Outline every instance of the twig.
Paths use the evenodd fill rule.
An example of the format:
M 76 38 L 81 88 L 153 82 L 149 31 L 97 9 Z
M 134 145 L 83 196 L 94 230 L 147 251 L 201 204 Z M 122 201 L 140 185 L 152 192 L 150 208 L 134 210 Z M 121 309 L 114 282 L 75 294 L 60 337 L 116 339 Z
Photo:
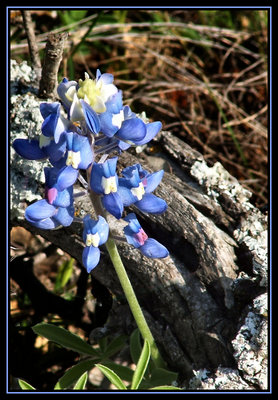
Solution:
M 68 36 L 68 33 L 62 33 L 60 34 L 49 34 L 45 50 L 45 56 L 42 70 L 42 74 L 39 91 L 39 96 L 45 98 L 56 98 L 57 78 L 60 63 L 62 59 L 63 51 L 65 42 Z
M 36 38 L 30 12 L 29 10 L 21 10 L 24 26 L 26 32 L 29 50 L 30 55 L 33 69 L 35 70 L 37 78 L 38 83 L 39 82 L 41 77 L 41 62 L 40 60 L 38 47 L 36 42 Z

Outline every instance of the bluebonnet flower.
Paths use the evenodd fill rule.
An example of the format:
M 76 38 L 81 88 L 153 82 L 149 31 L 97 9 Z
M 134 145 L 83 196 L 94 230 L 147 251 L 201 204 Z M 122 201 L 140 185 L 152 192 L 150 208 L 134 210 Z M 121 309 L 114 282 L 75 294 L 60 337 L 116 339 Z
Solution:
M 26 208 L 25 213 L 25 217 L 30 223 L 39 228 L 44 229 L 52 229 L 62 225 L 67 226 L 71 225 L 74 216 L 73 195 L 73 187 L 69 187 L 63 190 L 59 190 L 58 178 L 59 176 L 59 170 L 55 168 L 44 168 L 45 178 L 45 198 L 37 201 Z
M 53 103 L 40 103 L 40 110 L 41 114 L 44 119 L 41 129 L 42 133 L 45 137 L 54 138 L 55 143 L 59 143 L 60 135 L 67 130 L 70 126 L 70 122 L 60 113 L 61 105 L 58 101 Z
M 128 243 L 139 249 L 145 256 L 152 258 L 166 258 L 169 254 L 168 250 L 161 244 L 153 238 L 148 238 L 148 236 L 145 232 L 141 226 L 134 213 L 130 213 L 123 219 L 128 222 L 128 225 L 124 228 L 124 232 Z
M 66 139 L 62 134 L 68 129 L 70 128 L 70 122 L 60 114 L 60 103 L 57 102 L 53 103 L 40 103 L 40 112 L 44 119 L 42 126 L 42 132 L 38 140 L 34 139 L 31 140 L 27 139 L 16 139 L 13 143 L 13 147 L 19 155 L 29 160 L 40 160 L 48 158 L 53 165 L 63 156 L 66 148 Z
M 126 168 L 122 172 L 123 178 L 119 178 L 119 184 L 118 193 L 125 207 L 134 204 L 140 211 L 158 214 L 163 213 L 167 208 L 167 203 L 162 199 L 150 193 L 154 191 L 162 179 L 164 172 L 163 170 L 150 174 L 142 168 L 140 164 L 136 164 Z
M 99 115 L 100 123 L 100 131 L 110 138 L 114 136 L 119 141 L 118 145 L 120 149 L 125 150 L 132 145 L 142 145 L 147 143 L 154 138 L 161 129 L 162 125 L 160 121 L 145 124 L 142 119 L 138 118 L 135 113 L 132 112 L 129 106 L 125 106 L 117 111 L 117 107 L 111 108 L 113 107 L 108 106 L 107 111 Z M 121 101 L 117 100 L 115 102 L 119 108 L 120 102 Z
M 105 219 L 101 216 L 98 216 L 98 220 L 93 220 L 88 214 L 83 218 L 84 226 L 83 235 L 83 239 L 86 245 L 83 251 L 82 256 L 82 261 L 89 274 L 92 269 L 96 267 L 99 262 L 100 256 L 100 251 L 98 247 L 106 242 L 108 238 L 109 232 L 109 226 Z
M 116 167 L 118 156 L 113 158 L 109 159 L 102 163 L 94 163 L 92 167 L 90 179 L 90 186 L 93 191 L 98 194 L 102 195 L 101 200 L 103 205 L 105 209 L 118 219 L 120 219 L 122 215 L 123 209 L 123 204 L 121 198 L 117 192 L 118 188 L 118 177 L 116 171 Z
M 86 125 L 90 132 L 94 133 L 98 133 L 100 129 L 100 124 L 98 114 L 104 113 L 106 111 L 106 107 L 111 101 L 111 106 L 115 111 L 115 99 L 114 95 L 119 94 L 120 98 L 122 94 L 113 83 L 114 78 L 112 74 L 107 73 L 101 74 L 100 70 L 97 70 L 96 79 L 90 79 L 88 74 L 85 72 L 85 80 L 79 80 L 78 84 L 73 81 L 69 81 L 65 78 L 58 87 L 57 91 L 68 113 L 69 119 L 73 122 L 85 121 Z
M 38 228 L 49 229 L 70 225 L 74 219 L 73 186 L 79 174 L 79 169 L 91 170 L 89 184 L 92 191 L 99 195 L 104 208 L 119 220 L 122 216 L 124 206 L 133 204 L 143 212 L 162 213 L 168 208 L 166 202 L 152 193 L 160 182 L 164 174 L 163 170 L 150 174 L 138 164 L 125 168 L 122 172 L 123 178 L 118 178 L 116 171 L 118 156 L 105 160 L 111 151 L 116 150 L 120 153 L 130 147 L 149 143 L 163 126 L 159 121 L 146 123 L 133 112 L 129 106 L 123 106 L 122 93 L 113 83 L 113 75 L 97 70 L 96 79 L 90 79 L 86 72 L 85 79 L 78 82 L 63 79 L 57 90 L 67 117 L 65 117 L 60 102 L 41 103 L 40 110 L 43 120 L 39 140 L 16 139 L 12 145 L 19 155 L 30 160 L 40 160 L 48 158 L 54 168 L 45 168 L 45 198 L 28 206 L 25 212 L 26 219 Z M 95 222 L 88 214 L 84 219 L 83 239 L 86 245 L 82 257 L 83 263 L 89 273 L 98 264 L 100 256 L 99 246 L 108 241 L 109 225 L 101 215 Z M 129 214 L 125 219 L 128 223 L 124 230 L 128 242 L 137 248 L 147 257 L 162 258 L 168 256 L 168 250 L 154 239 L 148 237 L 140 225 L 134 214 Z M 105 153 L 99 162 L 94 162 L 94 154 Z M 97 149 L 93 151 L 93 144 Z
M 59 190 L 62 190 L 74 184 L 77 178 L 79 173 L 79 169 L 87 169 L 93 160 L 93 153 L 88 137 L 82 136 L 75 132 L 68 132 L 65 134 L 66 144 L 66 152 L 63 158 L 59 160 L 56 166 L 61 168 L 58 175 L 58 182 Z

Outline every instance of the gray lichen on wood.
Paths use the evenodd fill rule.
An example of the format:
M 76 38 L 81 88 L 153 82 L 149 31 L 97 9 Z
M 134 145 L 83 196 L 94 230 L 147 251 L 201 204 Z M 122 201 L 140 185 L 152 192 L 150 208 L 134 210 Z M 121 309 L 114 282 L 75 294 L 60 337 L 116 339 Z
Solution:
M 162 354 L 171 367 L 180 373 L 188 387 L 198 388 L 247 390 L 266 389 L 267 381 L 267 336 L 266 303 L 262 302 L 266 297 L 267 267 L 267 218 L 250 203 L 250 194 L 218 163 L 211 167 L 206 164 L 202 155 L 169 132 L 162 131 L 155 140 L 162 150 L 156 157 L 149 157 L 144 151 L 135 156 L 130 152 L 123 153 L 119 159 L 119 174 L 122 167 L 139 162 L 149 171 L 158 170 L 154 166 L 156 161 L 165 167 L 166 172 L 155 193 L 167 201 L 169 209 L 162 215 L 142 214 L 132 205 L 128 211 L 135 211 L 148 235 L 157 239 L 170 250 L 170 256 L 161 260 L 148 259 L 124 242 L 119 242 L 119 249 L 130 278 Z M 36 229 L 24 220 L 24 208 L 34 200 L 43 197 L 43 169 L 47 162 L 31 162 L 22 159 L 11 149 L 10 181 L 11 185 L 11 208 L 10 213 L 11 225 L 22 225 L 31 232 L 40 235 L 53 243 L 81 262 L 83 246 L 81 224 L 74 223 L 69 227 L 51 231 Z M 39 100 L 32 88 L 27 92 L 25 86 L 20 93 L 20 84 L 14 75 L 27 65 L 19 66 L 12 62 L 13 88 L 11 102 L 11 142 L 17 137 L 33 137 L 40 133 L 42 119 L 39 112 Z M 122 296 L 122 290 L 103 246 L 100 265 L 92 272 L 93 276 L 106 286 L 117 296 Z M 77 199 L 81 215 L 91 211 L 89 200 Z M 81 191 L 81 186 L 77 183 L 74 190 Z

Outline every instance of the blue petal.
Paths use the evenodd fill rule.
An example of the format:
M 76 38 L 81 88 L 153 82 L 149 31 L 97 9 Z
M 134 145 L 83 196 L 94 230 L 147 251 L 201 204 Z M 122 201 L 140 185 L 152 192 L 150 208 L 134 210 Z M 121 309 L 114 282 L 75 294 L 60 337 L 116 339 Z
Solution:
M 113 83 L 114 79 L 114 76 L 110 73 L 104 73 L 100 75 L 98 73 L 98 77 L 97 80 L 101 80 L 104 85 Z M 98 71 L 100 72 L 99 69 Z
M 54 162 L 58 161 L 62 158 L 65 153 L 67 144 L 66 139 L 66 135 L 61 135 L 59 140 L 58 143 L 56 143 L 52 140 L 49 144 L 50 145 L 45 146 L 45 151 L 49 157 L 51 163 Z
M 154 191 L 161 181 L 163 177 L 164 173 L 164 170 L 160 170 L 160 171 L 150 174 L 146 176 L 147 186 L 146 184 L 145 189 L 146 193 L 149 193 Z
M 78 166 L 78 168 L 83 169 L 87 169 L 89 165 L 93 162 L 93 157 L 94 159 L 93 152 L 91 146 L 87 137 L 82 137 L 80 138 L 85 139 L 80 150 L 81 161 L 80 162 Z
M 122 96 L 122 92 L 120 89 L 118 92 L 113 95 L 110 96 L 108 100 L 105 104 L 107 111 L 113 114 L 118 114 L 123 107 Z
M 84 248 L 82 256 L 82 260 L 83 264 L 87 270 L 88 274 L 89 273 L 96 267 L 99 262 L 100 256 L 100 251 L 98 247 L 90 246 L 88 248 L 88 246 Z
M 59 207 L 57 214 L 56 213 L 54 217 L 53 215 L 53 219 L 60 225 L 66 226 L 70 226 L 73 220 L 74 212 L 74 208 L 71 204 L 69 207 Z
M 61 106 L 59 102 L 47 103 L 45 102 L 40 104 L 40 111 L 43 118 L 45 119 L 51 114 L 55 114 L 59 113 L 60 107 Z
M 117 133 L 116 135 L 119 139 L 123 140 L 127 140 L 132 142 L 136 141 L 141 140 L 146 136 L 146 126 L 142 120 L 138 118 L 132 118 L 124 121 L 123 122 L 121 127 Z
M 98 216 L 98 220 L 96 226 L 97 231 L 99 235 L 100 239 L 99 245 L 101 245 L 105 243 L 107 241 L 109 233 L 109 226 L 106 220 L 102 216 Z
M 27 220 L 37 221 L 43 219 L 50 217 L 52 217 L 56 212 L 56 207 L 55 207 L 47 202 L 47 200 L 43 199 L 37 201 L 26 208 L 25 212 L 25 216 Z
M 57 179 L 57 188 L 60 192 L 61 191 L 73 185 L 77 179 L 79 172 L 79 171 L 71 166 L 67 166 L 63 168 L 62 168 L 59 173 Z
M 69 207 L 73 202 L 73 188 L 71 185 L 70 187 L 62 191 L 58 191 L 57 197 L 56 198 L 53 202 L 52 204 L 57 207 Z
M 83 219 L 84 224 L 83 235 L 83 241 L 86 242 L 86 238 L 87 234 L 94 234 L 98 233 L 100 240 L 99 245 L 103 244 L 107 241 L 109 233 L 109 226 L 105 219 L 101 216 L 98 216 L 98 220 L 93 220 L 88 213 Z
M 34 139 L 30 140 L 26 139 L 16 139 L 13 143 L 13 147 L 16 152 L 22 157 L 29 160 L 40 160 L 48 157 L 46 153 L 45 150 L 39 147 L 39 141 Z
M 138 200 L 132 193 L 130 189 L 130 185 L 128 183 L 129 183 L 126 179 L 122 178 L 119 178 L 119 186 L 117 192 L 119 195 L 122 201 L 124 206 L 128 206 L 132 204 Z M 124 184 L 126 184 L 127 182 L 127 185 Z
M 29 222 L 36 227 L 42 229 L 47 229 L 45 230 L 53 229 L 59 226 L 59 224 L 52 218 L 47 218 L 40 220 L 36 221 L 29 218 L 28 219 L 26 218 L 28 221 Z
M 110 192 L 112 193 L 103 196 L 101 200 L 102 200 L 102 203 L 105 209 L 112 214 L 115 218 L 120 219 L 122 215 L 123 211 L 123 203 L 119 195 L 116 193 Z
M 134 204 L 137 208 L 143 212 L 158 214 L 163 213 L 167 208 L 167 203 L 162 199 L 150 193 L 146 193 L 143 197 L 142 200 L 138 201 Z
M 65 95 L 65 94 L 70 87 L 73 86 L 77 86 L 77 82 L 75 81 L 68 81 L 67 77 L 66 79 L 65 77 L 62 82 L 58 85 L 57 90 L 57 92 L 59 96 L 62 101 L 65 108 L 66 108 L 68 112 L 72 103 Z
M 162 127 L 162 125 L 160 121 L 155 121 L 157 122 L 154 122 L 146 124 L 146 135 L 143 139 L 134 141 L 135 144 L 138 145 L 142 145 L 147 143 L 153 139 L 161 129 Z
M 169 253 L 166 247 L 165 247 L 154 239 L 150 238 L 145 241 L 145 243 L 139 249 L 144 255 L 150 258 L 164 258 L 168 256 L 170 254 Z
M 100 129 L 100 122 L 97 114 L 92 108 L 89 104 L 88 104 L 82 99 L 80 99 L 80 100 L 85 118 L 88 129 L 93 133 L 98 133 Z
M 124 233 L 126 237 L 128 243 L 132 245 L 136 248 L 140 247 L 139 241 L 135 239 L 133 230 L 131 229 L 129 225 L 124 228 Z
M 47 106 L 43 107 L 42 108 L 43 104 L 41 104 L 41 109 L 42 111 L 43 108 L 43 112 L 41 111 L 41 113 L 46 116 L 44 120 L 41 128 L 43 135 L 49 137 L 54 136 L 56 128 L 60 114 L 60 107 L 61 107 L 60 103 L 51 103 L 49 106 L 47 102 Z
M 99 116 L 100 124 L 100 131 L 108 137 L 111 137 L 118 131 L 119 127 L 112 124 L 112 119 L 113 115 L 111 112 L 107 111 L 103 113 L 102 112 Z
M 122 151 L 124 151 L 128 149 L 131 145 L 132 144 L 129 144 L 123 141 L 119 140 L 118 143 L 118 148 Z
M 102 179 L 103 177 L 108 178 L 114 176 L 116 177 L 117 182 L 116 167 L 118 157 L 114 157 L 110 159 L 109 159 L 103 163 L 97 163 L 95 162 L 92 167 L 90 179 L 90 186 L 95 193 L 100 194 L 104 194 L 104 189 L 102 185 Z

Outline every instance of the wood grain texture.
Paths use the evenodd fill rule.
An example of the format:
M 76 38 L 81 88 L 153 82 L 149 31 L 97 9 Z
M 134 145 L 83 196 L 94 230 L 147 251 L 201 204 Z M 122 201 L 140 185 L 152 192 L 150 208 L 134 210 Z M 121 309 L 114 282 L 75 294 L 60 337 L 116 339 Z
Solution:
M 150 259 L 145 257 L 136 249 L 124 242 L 119 242 L 118 246 L 122 259 L 163 357 L 172 369 L 178 371 L 186 382 L 193 376 L 193 371 L 204 368 L 215 369 L 219 366 L 237 369 L 237 363 L 232 342 L 244 320 L 248 309 L 256 297 L 267 290 L 262 282 L 263 268 L 262 258 L 256 246 L 248 248 L 247 236 L 241 235 L 246 231 L 257 244 L 262 230 L 266 229 L 265 219 L 259 211 L 249 203 L 248 195 L 238 182 L 225 171 L 221 165 L 209 168 L 206 164 L 202 155 L 169 132 L 162 131 L 155 140 L 161 151 L 155 155 L 144 152 L 137 154 L 133 151 L 123 153 L 119 158 L 118 167 L 119 175 L 123 167 L 140 162 L 150 173 L 163 166 L 166 172 L 161 183 L 154 193 L 165 200 L 168 205 L 167 211 L 160 215 L 144 214 L 132 206 L 126 209 L 126 213 L 132 211 L 136 213 L 143 228 L 149 236 L 155 238 L 169 249 L 170 255 L 165 259 Z M 35 228 L 22 218 L 14 218 L 11 222 L 11 226 L 21 225 L 33 234 L 40 235 L 69 254 L 81 263 L 84 245 L 82 238 L 82 224 L 74 222 L 70 227 L 47 231 Z M 117 297 L 123 297 L 123 293 L 104 246 L 101 246 L 101 261 L 91 274 Z M 76 200 L 78 207 L 85 213 L 93 211 L 88 196 Z M 197 168 L 207 168 L 211 176 L 206 179 L 197 179 L 198 173 Z M 116 230 L 116 220 L 111 217 L 111 228 Z M 254 233 L 253 226 L 254 220 L 261 224 Z M 17 206 L 26 207 L 29 201 L 25 200 L 22 204 Z M 43 188 L 43 182 L 37 181 L 38 187 Z M 18 168 L 13 174 L 21 174 Z M 76 189 L 80 188 L 77 182 Z

